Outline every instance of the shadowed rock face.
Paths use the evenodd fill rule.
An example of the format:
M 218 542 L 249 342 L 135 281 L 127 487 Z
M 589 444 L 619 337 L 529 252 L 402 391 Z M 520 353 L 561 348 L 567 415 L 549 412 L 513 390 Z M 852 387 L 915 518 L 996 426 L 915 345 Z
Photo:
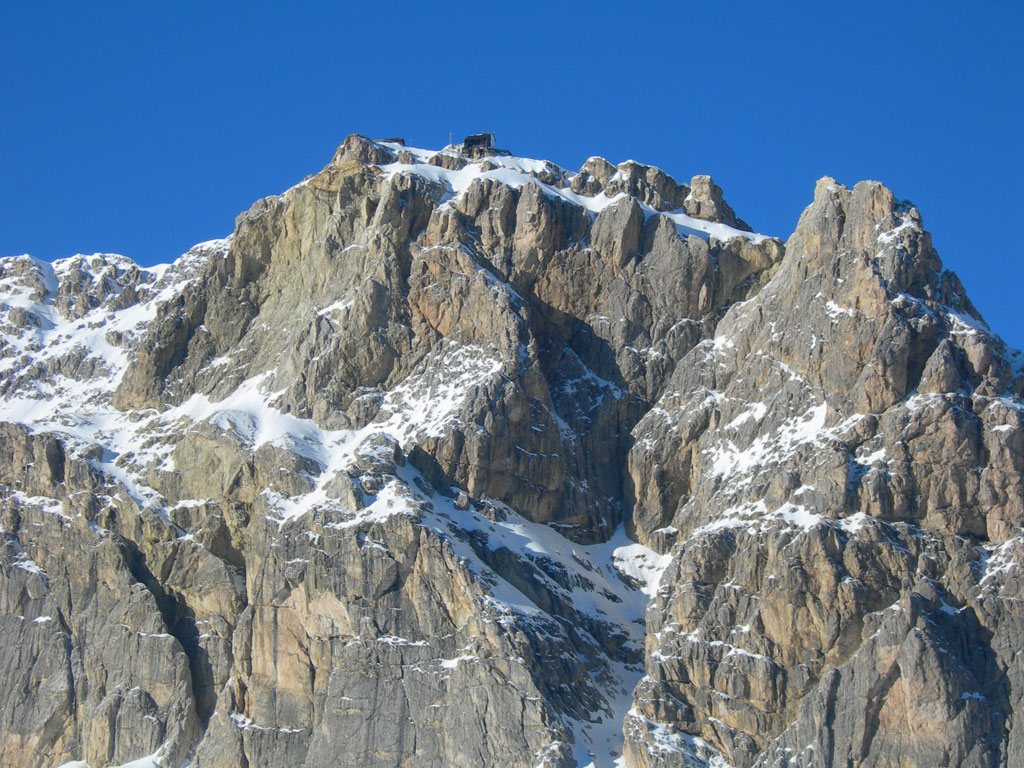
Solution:
M 146 757 L 159 766 L 553 766 L 665 766 L 986 766 L 1024 762 L 1013 714 L 1020 696 L 1018 582 L 1024 500 L 1019 358 L 984 326 L 954 275 L 943 271 L 916 210 L 873 181 L 848 189 L 824 178 L 787 244 L 749 232 L 707 175 L 682 185 L 657 168 L 590 158 L 577 175 L 546 162 L 494 155 L 474 163 L 451 148 L 433 153 L 353 135 L 319 174 L 239 215 L 231 237 L 197 246 L 168 267 L 142 268 L 121 257 L 98 255 L 45 264 L 23 256 L 0 262 L 0 765 L 53 766 L 80 759 L 97 768 Z

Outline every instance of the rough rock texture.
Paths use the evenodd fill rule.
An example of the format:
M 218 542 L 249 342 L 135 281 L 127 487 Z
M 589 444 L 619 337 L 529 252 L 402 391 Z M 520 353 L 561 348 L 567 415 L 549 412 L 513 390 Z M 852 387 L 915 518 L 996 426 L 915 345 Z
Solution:
M 24 256 L 0 261 L 0 765 L 55 766 L 80 759 L 89 765 L 298 766 L 626 766 L 986 766 L 1024 762 L 1015 714 L 1024 684 L 1019 662 L 1024 447 L 1019 356 L 988 331 L 953 275 L 943 272 L 916 210 L 873 181 L 848 189 L 824 178 L 788 243 L 751 233 L 707 175 L 682 185 L 655 167 L 590 158 L 579 172 L 498 153 L 475 162 L 452 148 L 431 152 L 350 135 L 323 171 L 240 214 L 230 238 L 198 245 L 171 265 L 144 269 L 119 256 L 81 256 L 48 264 Z
M 737 765 L 999 765 L 1022 761 L 1010 715 L 1019 696 L 1008 681 L 1019 675 L 1015 654 L 995 638 L 1020 632 L 1010 564 L 992 569 L 994 554 L 1018 545 L 1023 516 L 1020 377 L 1001 341 L 987 332 L 953 274 L 943 272 L 917 213 L 878 183 L 864 182 L 849 190 L 823 178 L 772 279 L 753 300 L 732 306 L 709 339 L 680 362 L 660 402 L 638 423 L 629 462 L 638 500 L 633 520 L 639 539 L 675 555 L 648 613 L 647 674 L 638 687 L 627 731 L 627 753 L 635 765 L 678 764 L 682 759 L 652 751 L 652 722 L 698 735 Z

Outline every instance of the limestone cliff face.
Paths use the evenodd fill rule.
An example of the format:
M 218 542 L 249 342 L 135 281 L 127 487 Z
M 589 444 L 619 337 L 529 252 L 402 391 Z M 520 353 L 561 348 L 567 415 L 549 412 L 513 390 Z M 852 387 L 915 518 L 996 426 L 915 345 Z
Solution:
M 321 172 L 239 216 L 230 238 L 199 245 L 169 266 L 143 269 L 124 258 L 97 254 L 47 264 L 24 256 L 0 260 L 0 752 L 0 766 L 120 765 L 140 758 L 159 766 L 395 766 L 994 765 L 1024 761 L 1014 717 L 1021 694 L 1019 588 L 1024 463 L 1019 356 L 988 331 L 952 274 L 943 272 L 916 210 L 873 181 L 849 190 L 824 178 L 788 243 L 751 233 L 707 175 L 682 185 L 657 168 L 591 158 L 576 175 L 545 162 L 492 153 L 475 161 L 452 148 L 433 153 L 351 135 Z
M 646 672 L 627 723 L 627 753 L 638 766 L 664 763 L 649 747 L 661 723 L 699 735 L 737 765 L 998 765 L 1022 761 L 1012 717 L 1020 694 L 1008 680 L 1020 674 L 1010 638 L 1021 638 L 1013 561 L 996 553 L 1015 551 L 1024 514 L 1018 360 L 981 323 L 954 275 L 943 272 L 917 213 L 876 182 L 862 182 L 851 191 L 823 178 L 772 279 L 756 297 L 730 307 L 711 339 L 695 348 L 678 365 L 665 394 L 637 425 L 629 463 L 638 498 L 634 523 L 640 539 L 674 555 L 648 614 Z

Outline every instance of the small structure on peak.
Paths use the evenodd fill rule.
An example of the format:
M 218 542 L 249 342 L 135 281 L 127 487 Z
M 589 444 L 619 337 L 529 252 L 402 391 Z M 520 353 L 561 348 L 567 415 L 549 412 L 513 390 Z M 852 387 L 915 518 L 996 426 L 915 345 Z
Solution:
M 470 153 L 478 151 L 491 150 L 494 146 L 494 135 L 490 132 L 470 135 L 465 138 L 462 144 L 462 149 L 464 153 Z
M 457 148 L 460 154 L 471 159 L 478 159 L 492 155 L 510 155 L 511 153 L 506 150 L 499 149 L 495 147 L 495 138 L 493 133 L 487 132 L 467 136 Z

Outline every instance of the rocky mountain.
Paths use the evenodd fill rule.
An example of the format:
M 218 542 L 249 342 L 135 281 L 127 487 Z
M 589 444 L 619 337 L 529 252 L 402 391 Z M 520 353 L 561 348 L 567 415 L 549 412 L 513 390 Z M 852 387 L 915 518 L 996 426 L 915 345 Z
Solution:
M 983 323 L 954 274 L 943 271 L 917 210 L 874 181 L 848 189 L 826 177 L 786 242 L 751 232 L 707 175 L 682 184 L 655 167 L 590 158 L 578 173 L 482 145 L 431 152 L 350 135 L 323 171 L 241 213 L 229 238 L 198 245 L 171 264 L 149 268 L 103 253 L 46 263 L 24 255 L 0 261 L 0 766 L 231 768 L 237 766 L 749 768 L 1024 764 L 1024 663 L 1017 658 L 1024 639 L 1024 362 Z

